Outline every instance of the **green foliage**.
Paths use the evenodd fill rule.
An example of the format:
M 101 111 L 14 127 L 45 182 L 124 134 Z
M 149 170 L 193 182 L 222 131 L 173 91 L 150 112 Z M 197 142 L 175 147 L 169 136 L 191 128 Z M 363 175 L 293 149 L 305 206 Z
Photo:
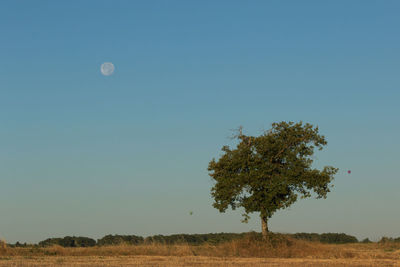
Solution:
M 370 238 L 366 238 L 362 240 L 361 243 L 371 243 L 373 242 L 368 239 Z
M 317 241 L 323 243 L 339 244 L 352 243 L 357 243 L 358 241 L 356 237 L 342 233 L 325 233 L 321 234 L 313 233 L 297 233 L 291 235 L 293 238 L 305 240 L 310 241 Z
M 86 237 L 72 237 L 68 236 L 63 238 L 50 238 L 43 241 L 39 242 L 39 247 L 45 247 L 55 245 L 66 247 L 81 247 L 115 245 L 125 244 L 129 245 L 152 244 L 152 243 L 173 245 L 174 244 L 182 244 L 199 245 L 207 243 L 213 245 L 239 239 L 246 238 L 250 240 L 259 241 L 263 238 L 260 232 L 248 232 L 246 233 L 219 233 L 197 234 L 184 234 L 162 235 L 155 235 L 144 238 L 140 236 L 132 235 L 107 235 L 97 241 Z M 270 233 L 269 239 L 272 243 L 276 242 L 277 243 L 289 241 L 288 237 L 292 238 L 325 243 L 339 244 L 359 242 L 354 236 L 339 233 L 326 233 L 322 234 L 312 233 L 281 234 L 277 233 Z M 17 243 L 9 246 L 14 247 L 33 247 L 37 245 L 29 245 Z M 400 242 L 400 238 L 383 238 L 385 242 Z
M 231 241 L 237 239 L 248 238 L 251 240 L 261 240 L 262 236 L 261 233 L 255 232 L 251 232 L 247 233 L 220 233 L 198 234 L 178 234 L 166 236 L 160 235 L 151 236 L 145 239 L 145 243 L 175 244 L 186 243 L 193 245 L 198 245 L 206 243 L 213 244 L 217 244 Z M 269 239 L 278 242 L 278 243 L 283 240 L 287 240 L 287 237 L 304 240 L 335 244 L 354 243 L 358 242 L 357 238 L 353 236 L 341 233 L 323 233 L 325 234 L 309 233 L 283 234 L 274 233 L 270 233 Z
M 320 170 L 312 168 L 314 149 L 322 149 L 327 143 L 324 136 L 318 134 L 318 128 L 306 123 L 281 122 L 272 124 L 272 129 L 257 137 L 244 135 L 240 127 L 237 137 L 238 141 L 236 148 L 232 149 L 227 146 L 222 147 L 223 154 L 217 161 L 213 158 L 208 167 L 209 174 L 216 183 L 210 191 L 215 201 L 213 206 L 221 212 L 225 212 L 230 207 L 234 209 L 241 207 L 245 209 L 245 222 L 248 218 L 248 214 L 259 211 L 263 221 L 271 217 L 277 210 L 286 208 L 296 202 L 299 197 L 303 198 L 310 197 L 314 191 L 317 198 L 325 198 L 329 190 L 329 186 L 338 169 L 328 166 Z
M 297 234 L 293 234 L 292 237 L 298 239 L 309 241 L 320 241 L 320 235 L 316 233 L 295 233 Z
M 135 245 L 143 243 L 144 240 L 143 237 L 134 235 L 107 235 L 97 241 L 97 245 L 101 246 L 110 245 L 115 245 L 124 244 Z
M 357 243 L 358 241 L 356 237 L 342 233 L 323 233 L 325 234 L 321 234 L 321 237 L 320 242 L 325 243 L 343 244 L 346 243 Z
M 244 237 L 248 233 L 212 233 L 208 234 L 178 234 L 166 236 L 160 235 L 151 236 L 146 238 L 144 243 L 174 244 L 185 243 L 189 244 L 198 245 L 205 243 L 215 244 L 230 241 L 235 239 L 239 239 Z
M 83 237 L 67 236 L 63 238 L 50 238 L 43 241 L 39 242 L 39 246 L 45 247 L 48 246 L 57 245 L 65 247 L 91 247 L 96 245 L 96 241 L 93 239 L 87 237 Z
M 45 247 L 50 246 L 56 245 L 60 245 L 60 240 L 61 242 L 62 238 L 49 238 L 45 240 L 39 242 L 39 246 Z

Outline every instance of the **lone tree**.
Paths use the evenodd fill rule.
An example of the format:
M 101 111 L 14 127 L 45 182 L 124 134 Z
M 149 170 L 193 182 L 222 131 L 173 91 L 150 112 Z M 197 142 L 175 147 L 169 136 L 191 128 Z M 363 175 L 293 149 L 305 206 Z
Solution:
M 234 210 L 241 207 L 245 210 L 243 223 L 249 220 L 249 213 L 260 212 L 263 239 L 268 237 L 268 220 L 277 210 L 287 208 L 297 200 L 299 196 L 303 198 L 310 197 L 313 190 L 317 198 L 325 198 L 329 191 L 329 185 L 338 169 L 327 165 L 322 170 L 312 169 L 314 148 L 321 150 L 327 143 L 324 136 L 318 134 L 318 128 L 306 123 L 281 122 L 272 124 L 272 128 L 257 137 L 244 135 L 241 127 L 235 138 L 239 139 L 237 147 L 233 149 L 227 146 L 222 147 L 223 154 L 218 161 L 214 159 L 210 162 L 208 168 L 209 174 L 216 183 L 210 191 L 215 201 L 213 206 L 221 212 L 225 212 L 229 206 Z

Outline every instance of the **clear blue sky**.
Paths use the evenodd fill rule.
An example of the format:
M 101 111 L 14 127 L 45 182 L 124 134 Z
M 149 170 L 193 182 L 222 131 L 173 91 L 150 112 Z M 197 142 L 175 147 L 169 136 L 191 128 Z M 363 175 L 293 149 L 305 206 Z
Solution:
M 257 135 L 276 121 L 301 120 L 318 125 L 328 141 L 327 149 L 317 154 L 316 167 L 331 165 L 340 168 L 333 190 L 326 200 L 303 200 L 272 217 L 269 228 L 276 232 L 345 232 L 359 237 L 400 236 L 399 122 L 400 78 L 400 1 L 390 1 L 172 1 L 1 1 L 0 9 L 0 237 L 10 241 L 37 242 L 48 237 L 78 235 L 98 238 L 108 234 L 136 234 L 145 236 L 155 234 L 260 231 L 260 223 L 256 213 L 248 224 L 241 224 L 241 211 L 221 214 L 213 208 L 210 193 L 212 182 L 206 170 L 209 161 L 220 154 L 221 147 L 232 143 L 230 130 L 243 125 L 247 134 Z M 116 68 L 114 75 L 107 77 L 100 75 L 100 64 L 112 61 Z

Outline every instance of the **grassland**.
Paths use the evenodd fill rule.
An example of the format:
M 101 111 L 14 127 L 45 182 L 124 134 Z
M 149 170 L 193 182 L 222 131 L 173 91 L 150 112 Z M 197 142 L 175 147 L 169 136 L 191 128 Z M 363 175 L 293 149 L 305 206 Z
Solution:
M 178 266 L 219 266 L 223 267 L 236 266 L 246 267 L 255 266 L 309 266 L 313 267 L 322 266 L 393 266 L 399 266 L 399 262 L 394 260 L 376 259 L 313 259 L 291 258 L 287 259 L 277 258 L 221 258 L 197 256 L 134 256 L 114 257 L 91 256 L 87 257 L 52 257 L 12 258 L 0 261 L 0 266 L 5 267 L 13 266 L 24 267 L 37 267 L 41 266 L 45 267 L 62 266 L 86 267 L 105 266 L 165 266 L 169 267 Z
M 287 238 L 270 242 L 245 238 L 214 245 L 207 244 L 197 245 L 179 244 L 175 245 L 153 244 L 106 246 L 100 246 L 84 248 L 66 248 L 58 246 L 44 247 L 11 248 L 4 245 L 0 247 L 0 266 L 19 266 L 23 267 L 44 266 L 400 266 L 400 243 L 381 243 L 328 244 L 322 244 L 318 242 L 312 242 Z

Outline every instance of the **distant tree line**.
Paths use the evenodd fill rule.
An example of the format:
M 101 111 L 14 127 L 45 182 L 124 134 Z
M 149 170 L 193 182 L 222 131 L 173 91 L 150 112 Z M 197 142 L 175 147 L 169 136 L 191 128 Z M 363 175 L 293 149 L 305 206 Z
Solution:
M 255 234 L 253 233 L 210 233 L 208 234 L 177 234 L 165 236 L 163 235 L 157 235 L 148 237 L 143 241 L 146 243 L 154 243 L 169 244 L 173 244 L 186 243 L 194 245 L 198 245 L 206 243 L 212 244 L 216 244 L 242 238 L 250 234 Z
M 261 233 L 253 232 L 248 233 L 220 233 L 198 234 L 186 234 L 158 235 L 150 236 L 145 238 L 141 236 L 133 235 L 107 235 L 102 238 L 97 240 L 86 237 L 67 236 L 62 238 L 49 238 L 40 242 L 36 245 L 17 242 L 14 244 L 7 244 L 11 247 L 30 247 L 34 246 L 45 247 L 56 245 L 64 247 L 85 247 L 102 246 L 125 245 L 156 244 L 182 244 L 199 245 L 207 243 L 208 244 L 217 244 L 247 237 L 254 239 L 262 239 Z M 270 233 L 277 238 L 283 238 L 287 237 L 314 242 L 319 242 L 323 243 L 336 244 L 355 243 L 359 242 L 356 237 L 342 233 L 325 233 L 321 234 L 315 233 L 278 234 Z M 400 243 L 400 237 L 396 238 L 383 237 L 378 243 Z M 367 237 L 360 243 L 370 243 L 371 241 Z
M 123 244 L 132 245 L 142 244 L 144 242 L 144 238 L 140 236 L 132 235 L 107 235 L 97 241 L 97 245 L 100 246 L 119 245 Z
M 353 236 L 342 233 L 325 233 L 321 234 L 313 233 L 297 233 L 291 235 L 293 238 L 305 240 L 310 241 L 317 241 L 323 243 L 335 244 L 356 243 L 358 242 L 357 238 Z
M 83 237 L 67 236 L 63 238 L 49 238 L 43 241 L 39 242 L 39 246 L 45 247 L 50 246 L 57 245 L 65 247 L 92 247 L 96 245 L 97 243 L 95 240 L 87 237 Z

